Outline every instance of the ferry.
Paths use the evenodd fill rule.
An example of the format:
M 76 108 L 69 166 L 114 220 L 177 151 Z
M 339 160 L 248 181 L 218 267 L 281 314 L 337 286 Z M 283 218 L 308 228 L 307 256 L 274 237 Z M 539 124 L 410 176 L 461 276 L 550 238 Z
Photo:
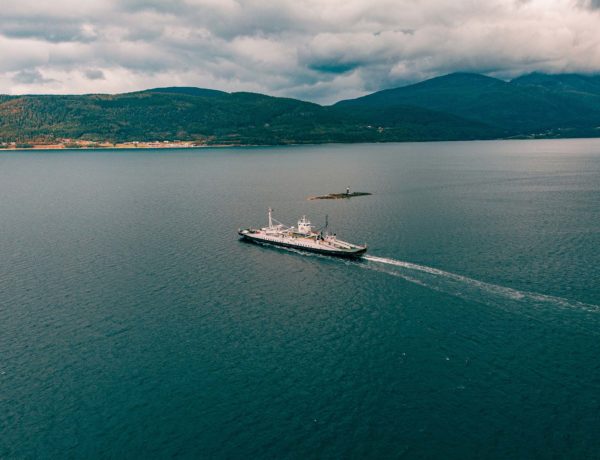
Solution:
M 290 248 L 338 257 L 355 258 L 360 257 L 366 253 L 367 245 L 360 246 L 338 239 L 336 235 L 325 232 L 327 225 L 320 231 L 315 230 L 310 221 L 304 215 L 298 222 L 296 227 L 289 227 L 276 220 L 272 217 L 273 211 L 270 207 L 268 213 L 268 226 L 258 229 L 253 228 L 239 229 L 238 233 L 243 239 L 254 242 Z

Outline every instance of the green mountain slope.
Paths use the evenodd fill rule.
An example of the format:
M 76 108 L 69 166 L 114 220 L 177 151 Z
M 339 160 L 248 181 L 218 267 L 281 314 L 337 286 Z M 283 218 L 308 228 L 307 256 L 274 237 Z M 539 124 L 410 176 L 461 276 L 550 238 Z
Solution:
M 527 79 L 508 83 L 497 79 L 480 75 L 459 73 L 436 78 L 414 85 L 382 91 L 356 99 L 339 102 L 336 106 L 350 108 L 364 107 L 379 108 L 401 105 L 419 107 L 449 113 L 496 127 L 506 136 L 533 134 L 550 130 L 559 135 L 561 130 L 589 131 L 600 125 L 600 98 L 598 94 L 575 92 L 560 88 L 550 88 L 546 85 L 534 84 L 527 84 Z
M 157 88 L 141 91 L 141 93 L 150 93 L 173 94 L 188 95 L 192 96 L 211 97 L 224 97 L 227 93 L 223 91 L 202 88 L 192 87 L 165 87 L 163 88 Z
M 141 92 L 116 95 L 52 96 L 30 96 L 10 97 L 0 102 L 0 141 L 41 142 L 64 138 L 82 139 L 98 141 L 190 140 L 222 144 L 276 144 L 301 143 L 424 140 L 433 140 L 490 137 L 489 130 L 480 123 L 464 120 L 452 115 L 434 112 L 426 109 L 397 108 L 384 117 L 381 111 L 349 111 L 286 98 L 278 98 L 252 93 L 228 93 L 197 88 L 161 88 Z
M 169 87 L 116 95 L 97 94 L 56 96 L 52 95 L 0 96 L 0 142 L 36 143 L 49 142 L 64 138 L 110 142 L 180 140 L 212 144 L 250 145 L 255 144 L 272 145 L 298 143 L 418 141 L 439 140 L 482 139 L 514 137 L 557 137 L 600 136 L 600 77 L 532 74 L 508 82 L 476 74 L 459 73 L 436 78 L 413 85 L 377 92 L 357 99 L 342 101 L 332 106 L 325 106 L 293 99 L 273 97 L 254 93 L 232 93 L 192 87 Z
M 539 87 L 556 92 L 575 92 L 600 95 L 600 76 L 590 76 L 574 74 L 560 74 L 554 75 L 539 73 L 532 73 L 512 80 L 511 83 L 517 85 Z

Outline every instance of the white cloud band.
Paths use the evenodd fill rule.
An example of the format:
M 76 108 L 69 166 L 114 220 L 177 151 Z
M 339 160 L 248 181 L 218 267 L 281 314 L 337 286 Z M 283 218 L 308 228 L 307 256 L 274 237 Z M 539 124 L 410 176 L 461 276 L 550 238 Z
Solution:
M 48 3 L 26 0 L 3 0 L 0 27 L 0 93 L 41 93 L 126 92 L 149 87 L 179 85 L 209 87 L 229 91 L 244 90 L 328 102 L 455 71 L 471 71 L 506 77 L 532 71 L 593 73 L 600 71 L 600 13 L 598 0 L 466 0 L 458 2 L 447 0 L 280 0 L 276 2 L 260 0 L 111 0 L 58 0 Z

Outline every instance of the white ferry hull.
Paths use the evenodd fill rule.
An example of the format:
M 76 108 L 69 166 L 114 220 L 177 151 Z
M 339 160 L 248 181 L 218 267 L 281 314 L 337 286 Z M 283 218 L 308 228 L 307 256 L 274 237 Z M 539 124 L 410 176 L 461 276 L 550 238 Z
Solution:
M 255 243 L 264 244 L 296 249 L 304 251 L 322 254 L 331 256 L 347 258 L 359 258 L 368 251 L 366 246 L 355 246 L 348 248 L 334 248 L 325 244 L 321 245 L 312 243 L 312 244 L 290 241 L 290 238 L 270 237 L 250 229 L 238 230 L 238 234 L 244 239 Z

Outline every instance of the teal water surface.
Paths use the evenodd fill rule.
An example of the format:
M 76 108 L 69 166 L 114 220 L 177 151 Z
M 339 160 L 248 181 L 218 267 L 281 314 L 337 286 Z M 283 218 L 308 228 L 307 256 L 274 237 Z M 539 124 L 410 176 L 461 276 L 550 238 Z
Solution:
M 0 153 L 0 458 L 600 458 L 600 140 L 546 140 L 154 151 L 55 152 Z M 319 225 L 326 217 L 341 238 L 369 245 L 369 256 L 363 261 L 348 261 L 243 243 L 237 239 L 237 228 L 265 224 L 267 207 L 274 207 L 277 219 L 291 224 L 304 213 Z M 345 190 L 346 186 L 374 195 L 339 201 L 307 201 L 307 196 Z

